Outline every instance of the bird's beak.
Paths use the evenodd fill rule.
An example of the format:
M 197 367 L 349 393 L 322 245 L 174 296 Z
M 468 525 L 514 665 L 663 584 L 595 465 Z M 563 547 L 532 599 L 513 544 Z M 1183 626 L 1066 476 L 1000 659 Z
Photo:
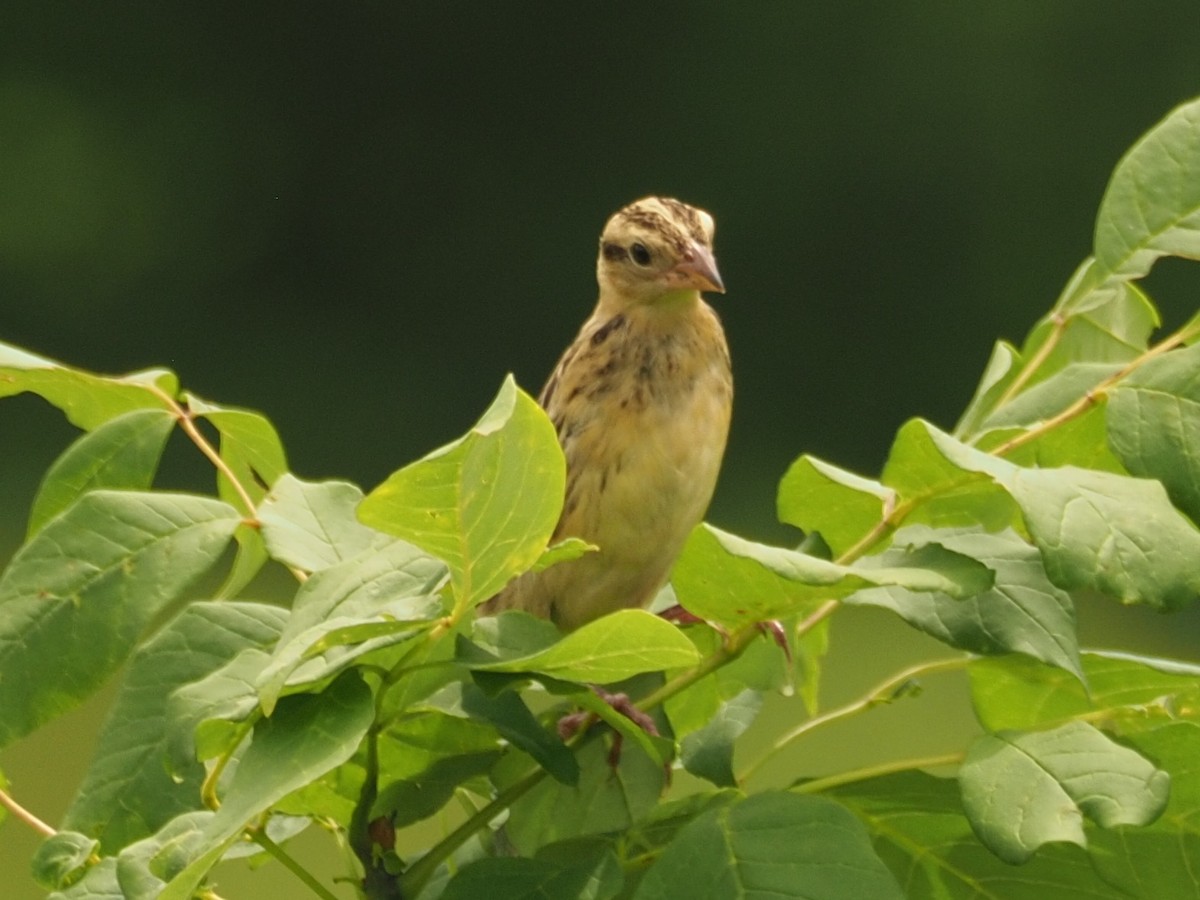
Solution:
M 709 248 L 697 243 L 691 243 L 683 260 L 668 273 L 668 278 L 682 287 L 690 287 L 700 291 L 712 291 L 724 294 L 725 289 L 712 252 Z

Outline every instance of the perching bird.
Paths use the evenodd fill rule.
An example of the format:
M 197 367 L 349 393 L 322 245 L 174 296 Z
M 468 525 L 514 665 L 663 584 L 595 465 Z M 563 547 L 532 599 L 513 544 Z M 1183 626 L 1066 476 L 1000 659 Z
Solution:
M 553 540 L 577 536 L 600 547 L 598 551 L 518 578 L 484 606 L 485 614 L 516 608 L 550 619 L 567 631 L 617 609 L 646 605 L 666 582 L 689 532 L 702 518 L 710 502 L 727 439 L 731 413 L 732 379 L 728 349 L 718 317 L 701 298 L 701 291 L 725 292 L 712 252 L 714 222 L 709 214 L 671 198 L 647 197 L 613 214 L 602 232 L 597 269 L 599 300 L 594 312 L 560 360 L 538 399 L 555 426 L 567 463 L 565 503 Z

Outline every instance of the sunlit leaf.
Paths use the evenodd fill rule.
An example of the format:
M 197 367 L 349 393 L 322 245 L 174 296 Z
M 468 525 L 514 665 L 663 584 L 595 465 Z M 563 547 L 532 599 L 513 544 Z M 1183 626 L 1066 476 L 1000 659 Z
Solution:
M 872 849 L 866 830 L 848 811 L 828 799 L 766 792 L 705 813 L 682 828 L 642 879 L 633 900 L 657 900 L 668 897 L 765 897 L 800 900 L 903 900 L 903 891 Z
M 701 659 L 694 646 L 675 626 L 643 610 L 626 609 L 595 620 L 572 632 L 550 647 L 527 656 L 476 665 L 478 670 L 502 672 L 535 672 L 570 681 L 604 683 L 620 681 L 640 673 L 695 665 Z
M 94 692 L 122 664 L 147 627 L 220 557 L 241 517 L 234 508 L 215 500 L 181 494 L 93 491 L 49 523 L 17 553 L 0 579 L 0 746 L 8 743 L 73 707 Z
M 467 435 L 393 474 L 363 500 L 359 514 L 365 524 L 409 541 L 448 563 L 458 604 L 466 606 L 483 600 L 498 592 L 511 578 L 532 567 L 548 546 L 562 506 L 566 466 L 552 425 L 535 401 L 519 389 L 511 377 L 506 380 L 493 404 Z
M 153 408 L 132 411 L 105 422 L 78 439 L 57 459 L 44 476 L 31 510 L 27 537 L 31 537 L 49 521 L 90 490 L 101 489 L 143 490 L 149 488 L 153 480 L 167 439 L 176 421 L 172 414 L 162 409 Z
M 174 373 L 159 368 L 119 377 L 106 377 L 79 370 L 0 342 L 0 398 L 27 392 L 35 393 L 64 412 L 69 421 L 81 428 L 90 430 L 119 415 L 139 409 L 167 409 L 171 398 L 178 392 L 178 381 Z
M 1071 722 L 1048 732 L 1000 732 L 981 737 L 971 748 L 959 772 L 964 807 L 977 834 L 992 851 L 1009 863 L 1025 862 L 1044 843 L 1063 841 L 1086 846 L 1083 815 L 1105 827 L 1146 824 L 1162 813 L 1168 798 L 1169 776 L 1134 751 L 1113 742 L 1101 732 L 1084 722 Z
M 1104 276 L 1134 280 L 1145 275 L 1158 258 L 1169 255 L 1200 259 L 1200 100 L 1193 100 L 1178 107 L 1139 140 L 1119 162 L 1111 178 L 1097 216 L 1095 235 L 1095 254 Z
M 114 853 L 129 843 L 152 834 L 175 816 L 197 808 L 205 769 L 194 759 L 170 773 L 166 764 L 170 732 L 162 726 L 168 717 L 170 691 L 198 679 L 221 666 L 244 647 L 268 645 L 277 637 L 287 614 L 281 608 L 259 604 L 229 603 L 195 603 L 137 651 L 97 742 L 94 758 L 64 819 L 63 826 L 99 838 L 103 852 Z

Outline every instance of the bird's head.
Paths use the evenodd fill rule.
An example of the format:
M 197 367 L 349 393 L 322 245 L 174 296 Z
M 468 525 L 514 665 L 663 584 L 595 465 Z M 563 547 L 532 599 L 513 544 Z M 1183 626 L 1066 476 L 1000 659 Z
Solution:
M 597 272 L 602 299 L 622 305 L 651 304 L 673 295 L 694 295 L 703 291 L 725 292 L 712 251 L 714 224 L 712 217 L 706 212 L 670 198 L 646 197 L 622 208 L 609 219 L 601 236 Z

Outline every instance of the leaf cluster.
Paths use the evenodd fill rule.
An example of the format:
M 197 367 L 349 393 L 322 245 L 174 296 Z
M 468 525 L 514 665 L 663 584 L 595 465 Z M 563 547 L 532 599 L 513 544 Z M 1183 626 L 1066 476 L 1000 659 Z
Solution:
M 121 670 L 121 683 L 90 767 L 61 826 L 52 830 L 0 789 L 9 814 L 49 833 L 33 869 L 55 899 L 204 897 L 212 867 L 232 855 L 269 855 L 288 867 L 315 896 L 336 896 L 286 846 L 300 829 L 321 827 L 346 850 L 348 880 L 367 898 L 553 898 L 653 900 L 678 896 L 836 898 L 1155 898 L 1200 896 L 1193 860 L 1200 854 L 1200 665 L 1080 648 L 1073 609 L 1081 599 L 1181 610 L 1200 592 L 1200 317 L 1160 338 L 1158 312 L 1137 283 L 1163 255 L 1200 259 L 1200 100 L 1176 109 L 1132 148 L 1116 168 L 1098 214 L 1093 251 L 1021 345 L 998 342 L 971 401 L 952 432 L 917 418 L 902 426 L 877 479 L 804 454 L 781 479 L 777 514 L 807 535 L 799 548 L 767 546 L 704 524 L 693 532 L 673 573 L 671 594 L 692 616 L 681 626 L 642 610 L 622 610 L 568 634 L 518 611 L 480 618 L 475 609 L 514 577 L 594 550 L 578 539 L 550 544 L 563 500 L 564 461 L 545 413 L 510 379 L 467 435 L 398 471 L 368 494 L 346 481 L 307 482 L 290 474 L 280 437 L 265 416 L 199 399 L 164 369 L 104 378 L 0 344 L 0 397 L 31 391 L 60 409 L 83 432 L 48 470 L 30 512 L 26 540 L 0 575 L 0 749 L 79 704 Z M 764 762 L 851 717 L 916 697 L 922 680 L 957 674 L 968 684 L 980 732 L 945 752 L 750 789 Z M 839 609 L 878 606 L 945 645 L 946 654 L 900 672 L 845 706 L 821 707 L 821 665 Z M 156 486 L 164 447 L 177 430 L 214 467 L 211 497 Z M 741 739 L 770 694 L 797 695 L 767 748 L 748 761 Z M 258 597 L 261 573 L 272 567 L 290 571 L 296 588 L 285 606 Z M 671 772 L 683 769 L 705 787 L 671 793 Z

